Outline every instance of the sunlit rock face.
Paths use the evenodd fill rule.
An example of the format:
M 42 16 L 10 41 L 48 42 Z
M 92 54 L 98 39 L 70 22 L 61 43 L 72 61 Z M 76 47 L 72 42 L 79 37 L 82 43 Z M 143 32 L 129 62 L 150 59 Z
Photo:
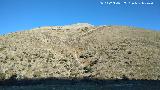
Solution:
M 86 23 L 79 23 L 75 24 L 62 26 L 49 26 L 36 28 L 29 30 L 4 35 L 0 37 L 0 80 L 8 79 L 12 77 L 19 79 L 31 78 L 31 79 L 52 77 L 61 78 L 85 78 L 110 79 L 122 79 L 126 78 L 131 79 L 145 79 L 160 80 L 160 32 L 158 32 L 136 28 L 124 26 L 105 26 L 107 25 L 100 26 L 96 26 Z

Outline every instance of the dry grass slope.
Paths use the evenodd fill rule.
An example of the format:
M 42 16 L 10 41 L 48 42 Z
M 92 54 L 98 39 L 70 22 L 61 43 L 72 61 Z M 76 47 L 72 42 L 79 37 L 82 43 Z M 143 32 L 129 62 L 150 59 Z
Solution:
M 40 78 L 55 77 L 60 78 L 64 77 L 71 78 L 82 78 L 86 77 L 102 79 L 124 79 L 122 78 L 137 79 L 160 80 L 160 32 L 146 30 L 128 27 L 122 26 L 96 26 L 84 25 L 84 28 L 67 28 L 61 28 L 61 30 L 46 28 L 38 28 L 31 30 L 9 34 L 0 37 L 0 79 L 2 80 L 7 79 L 13 76 L 18 79 L 31 78 Z M 73 26 L 76 27 L 76 25 Z

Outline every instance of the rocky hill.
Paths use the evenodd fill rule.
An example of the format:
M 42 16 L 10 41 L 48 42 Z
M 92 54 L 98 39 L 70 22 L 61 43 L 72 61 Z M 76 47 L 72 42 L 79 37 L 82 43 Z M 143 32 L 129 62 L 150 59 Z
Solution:
M 78 23 L 78 24 L 62 26 L 51 26 L 35 28 L 31 30 L 27 30 L 25 31 L 12 33 L 0 36 L 0 80 L 8 79 L 12 77 L 19 79 L 23 79 L 27 78 L 31 79 L 52 77 L 61 78 L 85 78 L 110 79 L 122 79 L 126 78 L 131 79 L 145 79 L 160 80 L 160 32 L 146 30 L 138 28 L 123 26 L 95 26 L 85 23 Z

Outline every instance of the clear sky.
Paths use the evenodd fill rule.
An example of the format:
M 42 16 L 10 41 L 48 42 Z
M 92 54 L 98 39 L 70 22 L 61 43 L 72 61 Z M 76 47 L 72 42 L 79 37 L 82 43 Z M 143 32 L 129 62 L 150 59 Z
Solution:
M 85 22 L 90 23 L 94 25 L 123 25 L 134 26 L 149 29 L 156 30 L 160 30 L 160 0 L 0 0 L 0 34 L 4 34 L 21 30 L 25 30 L 30 29 L 41 26 L 45 26 L 62 25 L 71 24 L 79 22 Z M 99 3 L 102 2 L 115 2 L 125 2 L 129 3 L 130 2 L 128 1 L 141 3 L 142 2 L 154 2 L 154 4 L 153 5 L 143 4 L 139 4 L 135 5 L 127 4 L 114 5 L 112 4 L 110 5 L 105 3 L 105 4 Z

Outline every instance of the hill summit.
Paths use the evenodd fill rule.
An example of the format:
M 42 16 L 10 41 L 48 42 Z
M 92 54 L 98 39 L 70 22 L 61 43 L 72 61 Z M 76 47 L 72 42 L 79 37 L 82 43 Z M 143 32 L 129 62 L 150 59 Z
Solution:
M 75 24 L 68 25 L 62 26 L 48 26 L 36 28 L 34 29 L 44 29 L 42 30 L 46 29 L 51 30 L 55 30 L 68 29 L 82 29 L 86 27 L 92 27 L 94 26 L 88 23 L 77 23 Z
M 27 79 L 45 78 L 49 77 L 62 78 L 82 78 L 105 79 L 122 79 L 126 78 L 131 79 L 137 79 L 160 80 L 160 32 L 151 31 L 138 28 L 123 26 L 96 26 L 86 23 L 79 23 L 77 24 L 61 26 L 49 26 L 36 28 L 29 30 L 4 35 L 0 37 L 0 80 L 3 80 L 11 78 L 22 79 L 29 78 Z

